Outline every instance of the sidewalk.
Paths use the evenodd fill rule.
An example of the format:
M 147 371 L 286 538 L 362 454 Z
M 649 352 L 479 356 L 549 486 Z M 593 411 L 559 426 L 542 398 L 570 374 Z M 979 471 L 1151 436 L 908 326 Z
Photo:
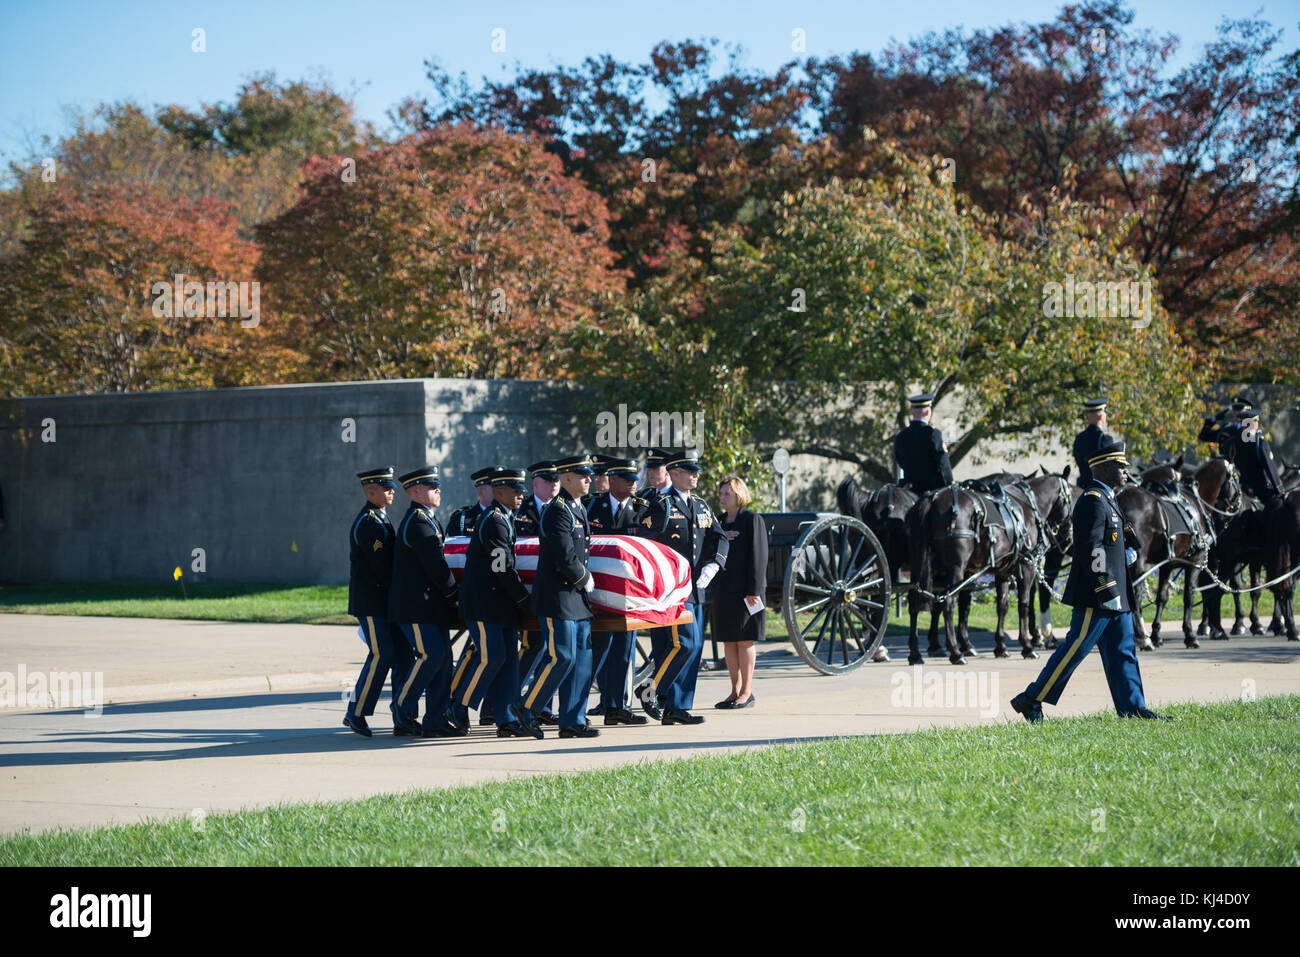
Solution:
M 0 833 L 108 823 L 288 803 L 355 798 L 416 788 L 443 787 L 534 774 L 564 772 L 834 736 L 901 732 L 945 725 L 1019 722 L 1006 702 L 1032 678 L 1045 660 L 992 659 L 989 634 L 974 636 L 981 655 L 964 668 L 942 662 L 911 670 L 903 663 L 868 664 L 843 678 L 821 677 L 776 643 L 760 645 L 754 709 L 718 711 L 711 706 L 729 690 L 725 673 L 701 672 L 695 711 L 708 719 L 702 726 L 603 727 L 600 738 L 559 740 L 552 728 L 544 741 L 495 738 L 494 729 L 474 727 L 468 738 L 420 740 L 392 737 L 385 699 L 372 722 L 376 737 L 364 739 L 342 728 L 343 690 L 353 684 L 365 650 L 352 627 L 0 615 L 0 676 L 50 670 L 102 672 L 108 704 L 97 718 L 80 710 L 0 711 Z M 1192 652 L 1177 642 L 1140 657 L 1145 686 L 1152 707 L 1185 700 L 1220 700 L 1300 692 L 1300 645 L 1270 636 L 1210 643 Z M 1109 711 L 1110 702 L 1097 654 L 1081 664 L 1062 703 L 1049 716 Z M 891 638 L 891 653 L 905 659 L 905 651 Z M 958 677 L 965 699 L 953 698 Z

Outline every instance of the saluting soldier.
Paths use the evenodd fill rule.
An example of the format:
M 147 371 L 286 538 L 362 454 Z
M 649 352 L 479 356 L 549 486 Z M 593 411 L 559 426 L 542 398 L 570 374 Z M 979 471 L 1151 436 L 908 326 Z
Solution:
M 1227 457 L 1239 471 L 1242 487 L 1257 498 L 1264 505 L 1266 510 L 1280 505 L 1283 499 L 1281 482 L 1269 441 L 1260 431 L 1260 409 L 1245 409 L 1239 415 L 1240 428 L 1234 437 Z
M 414 662 L 396 700 L 395 719 L 412 734 L 427 737 L 460 736 L 467 732 L 447 721 L 446 714 L 450 705 L 451 647 L 449 630 L 458 617 L 458 586 L 443 553 L 444 532 L 434 512 L 442 499 L 437 466 L 425 466 L 402 475 L 399 480 L 412 500 L 396 531 L 392 584 L 389 595 L 389 619 L 396 624 L 415 653 Z M 427 698 L 423 725 L 416 718 L 421 693 Z
M 545 507 L 555 498 L 560 486 L 560 478 L 555 461 L 543 460 L 530 465 L 528 470 L 531 474 L 531 494 L 526 496 L 515 517 L 516 533 L 518 537 L 540 537 L 540 516 Z M 521 691 L 530 684 L 540 666 L 544 644 L 540 631 L 521 631 L 519 655 L 519 671 L 521 682 Z M 534 717 L 541 725 L 557 725 L 559 720 L 555 713 L 553 697 L 541 701 Z
M 1056 649 L 1036 679 L 1010 702 L 1013 709 L 1031 722 L 1043 720 L 1042 703 L 1057 704 L 1070 675 L 1097 643 L 1114 707 L 1121 717 L 1159 718 L 1164 717 L 1147 708 L 1138 663 L 1133 627 L 1129 567 L 1136 561 L 1139 544 L 1116 501 L 1115 491 L 1128 481 L 1124 442 L 1113 442 L 1100 447 L 1087 462 L 1092 478 L 1076 503 L 1073 514 L 1073 558 L 1063 600 L 1074 607 L 1068 636 Z
M 447 536 L 470 536 L 479 519 L 492 508 L 494 497 L 491 477 L 504 468 L 499 465 L 491 465 L 475 471 L 470 476 L 475 485 L 476 501 L 455 511 L 448 521 Z M 460 658 L 456 663 L 452 679 L 451 690 L 452 703 L 450 717 L 457 727 L 467 731 L 469 726 L 468 711 L 455 702 L 457 690 L 461 687 L 464 676 L 475 660 L 475 643 L 471 640 L 466 640 Z
M 596 584 L 589 567 L 591 529 L 580 500 L 590 487 L 591 461 L 585 454 L 562 459 L 557 462 L 561 490 L 542 512 L 539 556 L 531 603 L 542 626 L 546 649 L 536 676 L 524 700 L 523 719 L 528 721 L 532 710 L 559 691 L 559 737 L 595 737 L 600 732 L 587 721 L 586 709 L 592 674 L 590 625 L 593 614 L 588 596 Z
M 902 484 L 920 494 L 935 491 L 952 484 L 953 474 L 941 432 L 929 424 L 932 412 L 933 395 L 922 394 L 909 397 L 911 420 L 908 426 L 895 435 L 893 442 L 895 460 L 902 473 Z
M 1252 406 L 1250 400 L 1242 394 L 1233 397 L 1230 408 L 1221 410 L 1213 417 L 1206 417 L 1197 440 L 1213 443 L 1218 456 L 1227 458 L 1237 435 L 1241 432 L 1242 426 L 1239 418 L 1241 413 Z
M 458 704 L 466 708 L 489 709 L 494 716 L 498 737 L 543 737 L 538 727 L 520 721 L 517 712 L 519 684 L 517 650 L 519 615 L 530 597 L 516 569 L 513 514 L 523 500 L 526 474 L 523 470 L 503 469 L 493 476 L 494 503 L 492 509 L 479 520 L 469 543 L 460 591 L 462 610 L 472 639 L 476 644 L 476 659 L 457 695 Z
M 636 634 L 630 631 L 619 632 L 593 631 L 591 638 L 593 667 L 599 692 L 598 707 L 590 709 L 589 714 L 604 715 L 604 725 L 640 725 L 648 723 L 646 717 L 633 714 L 627 707 L 628 678 L 634 661 Z M 634 494 L 638 470 L 633 460 L 610 457 L 606 464 L 609 491 L 592 499 L 586 508 L 592 535 L 635 535 L 638 523 L 648 509 L 648 503 Z
M 1086 488 L 1092 479 L 1088 463 L 1091 457 L 1097 454 L 1098 450 L 1114 441 L 1105 431 L 1107 427 L 1107 401 L 1101 397 L 1086 399 L 1082 406 L 1087 425 L 1074 439 L 1072 450 L 1078 472 L 1077 483 L 1080 488 Z
M 663 709 L 661 724 L 702 724 L 705 718 L 691 714 L 703 642 L 702 623 L 704 590 L 725 564 L 730 544 L 705 501 L 694 493 L 701 469 L 697 451 L 681 450 L 671 455 L 665 463 L 673 489 L 658 498 L 641 521 L 641 536 L 661 542 L 682 554 L 691 565 L 692 589 L 686 608 L 694 618 L 693 623 L 653 629 L 651 635 L 656 668 L 653 681 L 656 696 Z
M 400 634 L 394 635 L 388 616 L 389 592 L 392 577 L 394 530 L 386 514 L 386 507 L 392 503 L 395 489 L 394 469 L 390 466 L 357 473 L 367 501 L 353 522 L 350 533 L 350 574 L 348 613 L 358 619 L 361 633 L 368 646 L 368 652 L 342 724 L 359 734 L 369 737 L 373 735 L 365 719 L 372 715 L 390 669 L 394 677 L 394 700 L 398 684 L 405 679 L 411 660 L 411 654 Z M 409 733 L 396 720 L 396 710 L 394 705 L 394 733 L 401 735 Z

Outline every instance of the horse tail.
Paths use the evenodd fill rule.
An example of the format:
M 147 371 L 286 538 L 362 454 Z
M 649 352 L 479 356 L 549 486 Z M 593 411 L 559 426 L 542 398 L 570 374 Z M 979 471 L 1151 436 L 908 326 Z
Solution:
M 837 488 L 836 493 L 837 506 L 840 513 L 861 520 L 865 520 L 865 510 L 870 501 L 871 495 L 860 488 L 853 477 L 849 475 L 844 478 Z

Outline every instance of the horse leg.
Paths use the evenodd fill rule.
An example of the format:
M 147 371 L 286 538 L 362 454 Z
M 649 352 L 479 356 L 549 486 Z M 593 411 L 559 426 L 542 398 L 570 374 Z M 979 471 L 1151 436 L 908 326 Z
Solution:
M 954 609 L 955 599 L 950 595 L 943 603 L 943 614 L 946 646 L 950 663 L 955 664 L 965 664 L 966 660 L 957 645 L 954 622 Z
M 1223 593 L 1222 586 L 1215 582 L 1211 588 L 1205 593 L 1205 603 L 1207 616 L 1209 623 L 1209 637 L 1213 640 L 1227 640 L 1228 636 L 1222 626 L 1222 619 L 1221 604 Z M 1226 580 L 1231 581 L 1231 575 L 1232 563 L 1227 560 L 1221 560 L 1218 575 L 1219 580 L 1224 580 L 1225 573 L 1230 577 Z
M 1268 632 L 1276 636 L 1282 636 L 1284 632 L 1283 622 L 1281 613 L 1275 601 L 1271 619 L 1268 628 Z M 1261 628 L 1257 633 L 1252 626 L 1252 634 L 1265 634 L 1264 629 Z
M 1016 579 L 1017 591 L 1017 601 L 1020 627 L 1019 636 L 1023 658 L 1033 659 L 1038 657 L 1028 636 L 1033 627 L 1033 596 L 1036 589 L 1036 573 L 1032 566 L 1022 565 Z
M 1240 590 L 1248 573 L 1247 565 L 1243 564 L 1234 569 L 1235 574 L 1228 580 L 1232 583 L 1234 590 L 1233 594 L 1234 608 L 1234 623 L 1229 633 L 1233 636 L 1239 636 L 1247 633 L 1244 623 L 1244 609 Z
M 1194 577 L 1189 570 L 1184 573 L 1183 580 L 1183 614 L 1182 625 L 1186 648 L 1199 648 L 1199 643 L 1196 639 L 1192 624 L 1193 613 L 1192 609 L 1195 598 L 1195 582 Z
M 1005 620 L 1009 605 L 1009 582 L 998 576 L 995 580 L 995 599 L 996 615 L 994 655 L 998 658 L 1009 657 L 1006 648 L 1007 635 L 1005 627 Z
M 1196 636 L 1206 636 L 1208 633 L 1207 616 L 1207 610 L 1208 606 L 1205 597 L 1202 598 L 1202 608 L 1201 617 L 1196 630 Z M 1210 584 L 1211 580 L 1207 572 L 1201 571 L 1198 577 L 1197 584 L 1200 588 Z M 1209 592 L 1201 592 L 1204 597 Z
M 942 603 L 932 600 L 930 604 L 930 623 L 927 637 L 928 643 L 926 657 L 939 657 L 944 653 L 940 647 L 938 639 L 938 624 L 942 611 Z
M 958 596 L 958 627 L 957 631 L 958 645 L 967 657 L 973 657 L 978 656 L 969 638 L 969 617 L 972 600 L 972 592 L 968 589 L 964 589 Z
M 918 665 L 923 663 L 923 659 L 918 650 L 918 618 L 922 610 L 922 606 L 925 599 L 915 591 L 910 591 L 908 595 L 909 626 L 908 645 L 909 652 L 908 659 L 908 665 Z
M 1150 650 L 1163 644 L 1160 634 L 1161 619 L 1163 611 L 1168 602 L 1170 587 L 1171 566 L 1165 565 L 1159 570 L 1154 615 L 1150 630 L 1150 636 L 1143 644 L 1142 650 Z

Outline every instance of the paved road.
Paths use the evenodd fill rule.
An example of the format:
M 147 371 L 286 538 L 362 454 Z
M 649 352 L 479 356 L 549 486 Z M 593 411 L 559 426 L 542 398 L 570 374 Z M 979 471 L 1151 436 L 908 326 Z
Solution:
M 0 615 L 0 692 L 7 674 L 59 671 L 102 672 L 106 703 L 98 716 L 74 709 L 0 707 L 0 832 L 31 831 L 307 801 L 340 799 L 536 774 L 563 772 L 833 736 L 890 733 L 946 725 L 1019 721 L 1005 702 L 1034 676 L 1041 662 L 991 658 L 991 635 L 974 636 L 982 655 L 964 668 L 938 663 L 913 670 L 899 663 L 870 664 L 843 678 L 820 677 L 775 643 L 760 647 L 755 708 L 726 713 L 711 708 L 728 690 L 725 674 L 701 673 L 696 710 L 708 718 L 702 727 L 607 728 L 598 739 L 497 740 L 492 728 L 478 729 L 463 739 L 417 740 L 390 736 L 385 699 L 375 714 L 376 737 L 366 740 L 342 728 L 342 686 L 353 682 L 365 651 L 352 628 L 338 627 Z M 1141 657 L 1147 693 L 1153 706 L 1188 700 L 1217 700 L 1300 692 L 1300 645 L 1271 637 L 1205 643 L 1199 651 L 1173 644 Z M 1096 653 L 1081 665 L 1057 714 L 1095 713 L 1111 707 Z M 952 685 L 945 701 L 944 684 L 962 676 L 963 687 Z

